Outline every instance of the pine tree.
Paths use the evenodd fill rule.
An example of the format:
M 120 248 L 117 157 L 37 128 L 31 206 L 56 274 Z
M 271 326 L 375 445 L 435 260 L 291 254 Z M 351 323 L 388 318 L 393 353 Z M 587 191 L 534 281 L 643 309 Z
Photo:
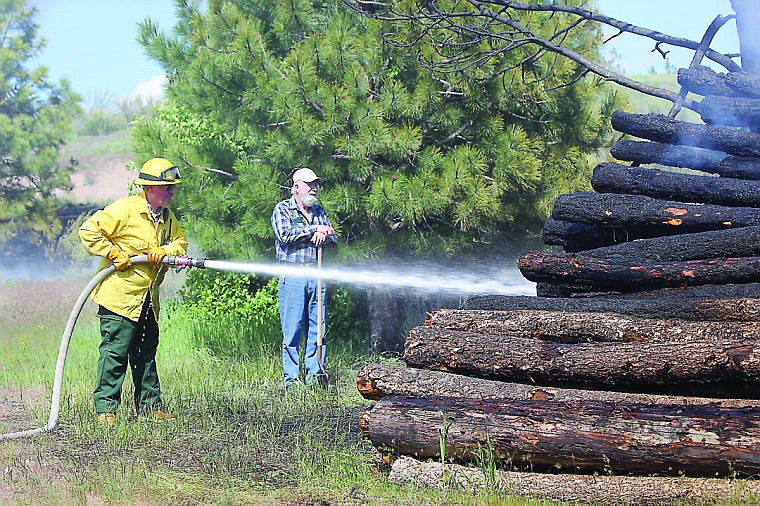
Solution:
M 341 253 L 345 258 L 402 255 L 450 255 L 482 244 L 503 242 L 512 230 L 538 230 L 556 194 L 587 185 L 590 168 L 586 158 L 605 142 L 615 97 L 609 96 L 598 106 L 599 88 L 591 80 L 579 80 L 570 86 L 556 87 L 579 76 L 580 70 L 572 62 L 552 57 L 530 58 L 529 50 L 505 52 L 499 58 L 525 62 L 517 70 L 490 80 L 466 78 L 460 74 L 434 75 L 419 66 L 414 51 L 384 43 L 380 34 L 389 27 L 350 12 L 338 1 L 275 0 L 270 2 L 210 0 L 205 10 L 184 2 L 179 5 L 179 22 L 170 36 L 161 32 L 148 20 L 141 26 L 140 40 L 149 53 L 164 66 L 168 76 L 167 103 L 154 120 L 145 120 L 133 132 L 134 144 L 143 159 L 162 154 L 185 167 L 185 186 L 175 200 L 192 237 L 210 257 L 272 257 L 273 237 L 269 221 L 274 204 L 289 195 L 290 175 L 296 167 L 310 166 L 324 179 L 319 195 L 341 237 Z M 571 43 L 580 51 L 595 53 L 600 34 L 590 27 Z M 421 57 L 436 58 L 435 47 L 425 47 Z M 418 37 L 413 26 L 395 39 Z M 546 23 L 562 23 L 558 14 Z
M 17 254 L 16 244 L 21 243 L 39 248 L 59 233 L 61 225 L 55 215 L 55 191 L 70 187 L 71 167 L 57 162 L 59 151 L 71 132 L 71 120 L 79 111 L 79 97 L 70 90 L 67 82 L 50 83 L 45 67 L 31 68 L 30 62 L 41 50 L 44 43 L 37 38 L 37 26 L 34 22 L 35 9 L 27 8 L 24 0 L 0 0 L 0 30 L 3 34 L 0 44 L 0 72 L 4 78 L 0 82 L 0 239 L 4 255 Z

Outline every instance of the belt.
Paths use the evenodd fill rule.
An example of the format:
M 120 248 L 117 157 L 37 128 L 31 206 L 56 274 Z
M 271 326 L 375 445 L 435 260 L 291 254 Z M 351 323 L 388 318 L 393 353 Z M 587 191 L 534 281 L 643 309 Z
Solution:
M 278 260 L 277 263 L 280 264 L 287 264 L 296 266 L 300 266 L 305 268 L 314 267 L 316 266 L 316 263 L 312 262 L 297 262 L 281 260 Z

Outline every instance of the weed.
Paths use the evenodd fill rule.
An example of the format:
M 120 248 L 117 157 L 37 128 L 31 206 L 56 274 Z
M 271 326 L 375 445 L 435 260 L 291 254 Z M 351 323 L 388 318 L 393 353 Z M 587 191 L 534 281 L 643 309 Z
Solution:
M 440 491 L 390 483 L 374 470 L 372 445 L 359 434 L 359 413 L 370 404 L 359 395 L 354 382 L 358 366 L 375 357 L 337 340 L 330 349 L 330 369 L 337 382 L 331 390 L 305 388 L 293 394 L 285 393 L 276 338 L 251 329 L 246 320 L 232 318 L 198 324 L 196 314 L 179 305 L 161 314 L 161 339 L 157 359 L 164 402 L 178 416 L 175 422 L 160 423 L 136 416 L 133 412 L 131 378 L 127 375 L 116 424 L 107 428 L 98 426 L 91 401 L 100 337 L 93 306 L 87 305 L 71 340 L 65 373 L 59 425 L 55 431 L 33 439 L 2 442 L 0 450 L 0 502 L 6 502 L 5 489 L 15 491 L 8 501 L 23 503 L 255 504 L 330 503 L 395 504 L 428 503 L 495 504 L 494 496 L 475 496 L 458 488 Z M 0 430 L 15 431 L 46 420 L 56 356 L 65 321 L 82 285 L 59 279 L 58 284 L 26 286 L 51 299 L 48 305 L 35 311 L 16 301 L 36 302 L 21 284 L 7 284 L 1 305 L 10 311 L 0 342 Z M 10 396 L 19 408 L 16 418 L 9 418 L 2 401 Z M 446 460 L 446 441 L 450 420 L 446 419 L 441 431 L 442 462 Z M 220 349 L 226 341 L 232 352 L 223 354 L 210 349 L 211 341 Z

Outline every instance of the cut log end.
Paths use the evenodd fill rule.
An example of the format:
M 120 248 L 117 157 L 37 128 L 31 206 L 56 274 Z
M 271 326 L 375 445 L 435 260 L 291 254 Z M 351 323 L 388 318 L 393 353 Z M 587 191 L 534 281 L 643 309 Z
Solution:
M 380 399 L 382 395 L 375 381 L 371 379 L 365 377 L 357 376 L 356 385 L 357 383 L 357 389 L 362 396 L 367 399 L 374 400 Z

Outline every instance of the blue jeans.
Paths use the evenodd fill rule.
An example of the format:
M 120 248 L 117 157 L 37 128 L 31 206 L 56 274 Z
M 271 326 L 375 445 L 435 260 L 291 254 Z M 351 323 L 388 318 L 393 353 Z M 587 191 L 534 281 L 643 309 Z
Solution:
M 299 348 L 302 336 L 306 337 L 304 356 L 306 373 L 306 384 L 311 385 L 317 380 L 316 376 L 320 371 L 316 357 L 318 308 L 317 291 L 317 280 L 308 278 L 292 276 L 280 276 L 278 284 L 278 296 L 281 326 L 283 335 L 282 360 L 285 386 L 288 386 L 300 378 L 300 365 Z M 324 336 L 327 320 L 327 304 L 325 283 L 322 282 L 322 335 Z M 322 355 L 322 366 L 325 367 L 326 359 L 325 347 L 323 340 Z

